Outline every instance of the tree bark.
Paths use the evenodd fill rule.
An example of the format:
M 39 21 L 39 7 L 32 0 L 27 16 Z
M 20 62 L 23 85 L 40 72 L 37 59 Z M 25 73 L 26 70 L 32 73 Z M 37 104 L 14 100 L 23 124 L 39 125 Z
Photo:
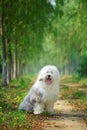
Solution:
M 8 82 L 11 81 L 12 75 L 11 76 L 12 72 L 12 59 L 11 46 L 9 39 L 8 37 L 7 39 L 8 51 Z
M 2 1 L 2 13 L 1 20 L 2 34 L 2 85 L 5 86 L 7 85 L 7 64 L 6 60 L 7 60 L 6 52 L 6 48 L 5 35 L 5 19 L 4 8 L 4 4 L 3 0 Z
M 14 57 L 14 80 L 17 76 L 17 40 L 15 40 L 15 44 Z

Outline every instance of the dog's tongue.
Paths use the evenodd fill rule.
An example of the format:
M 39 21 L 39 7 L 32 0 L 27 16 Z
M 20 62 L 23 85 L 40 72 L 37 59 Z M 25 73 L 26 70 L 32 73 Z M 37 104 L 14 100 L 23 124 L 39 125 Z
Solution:
M 49 86 L 52 82 L 53 81 L 49 78 L 48 79 L 47 77 L 46 82 Z

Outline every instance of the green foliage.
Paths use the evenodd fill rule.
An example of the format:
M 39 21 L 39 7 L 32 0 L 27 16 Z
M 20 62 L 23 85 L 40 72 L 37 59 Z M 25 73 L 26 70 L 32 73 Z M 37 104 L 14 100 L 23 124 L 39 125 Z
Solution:
M 84 92 L 82 91 L 78 91 L 80 90 L 73 92 L 72 94 L 72 98 L 75 99 L 79 99 L 86 96 Z
M 74 75 L 65 76 L 61 81 L 63 83 L 76 83 L 80 80 L 79 79 L 76 74 Z
M 4 129 L 5 127 L 10 130 L 11 129 L 28 129 L 30 128 L 30 124 L 27 120 L 26 122 L 26 114 L 28 113 L 21 111 L 18 110 L 18 106 L 28 91 L 29 88 L 28 88 L 30 84 L 30 88 L 31 86 L 31 82 L 33 78 L 33 76 L 26 75 L 28 76 L 24 76 L 15 80 L 11 82 L 7 88 L 1 88 L 0 86 L 0 129 Z
M 83 78 L 81 78 L 79 82 L 83 87 L 83 88 L 87 88 L 87 77 Z
M 83 78 L 80 77 L 79 80 L 77 76 L 76 77 L 74 76 L 76 75 L 72 76 L 72 79 L 71 77 L 69 82 L 69 78 L 66 77 L 62 79 L 60 85 L 61 83 L 60 91 L 61 99 L 66 99 L 70 101 L 74 106 L 80 109 L 85 111 L 86 112 L 85 115 L 87 115 L 87 111 L 86 113 L 87 107 L 87 92 L 86 94 L 87 90 L 86 91 L 87 87 L 84 88 L 84 83 L 87 83 L 86 80 L 87 82 L 87 77 Z M 75 78 L 76 78 L 77 82 L 76 84 L 76 82 L 74 83 L 72 82 L 74 77 Z M 87 121 L 87 117 L 85 117 L 86 122 Z
M 83 58 L 80 64 L 80 66 L 78 70 L 79 75 L 82 76 L 87 76 L 87 58 Z
M 6 42 L 9 38 L 11 57 L 12 55 L 12 66 L 14 66 L 15 61 L 14 57 L 15 51 L 15 42 L 17 42 L 17 58 L 16 56 L 17 64 L 17 68 L 19 67 L 19 74 L 27 73 L 32 70 L 32 71 L 36 71 L 43 66 L 47 64 L 53 64 L 57 66 L 60 70 L 61 73 L 70 74 L 74 73 L 77 69 L 81 60 L 81 58 L 84 59 L 84 55 L 83 58 L 82 55 L 86 54 L 86 58 L 87 56 L 87 41 L 86 39 L 87 29 L 85 28 L 87 24 L 87 14 L 86 12 L 87 8 L 87 4 L 85 0 L 84 1 L 78 0 L 79 1 L 73 0 L 74 1 L 68 0 L 70 1 L 64 0 L 56 0 L 56 4 L 54 8 L 47 0 L 36 0 L 38 1 L 33 0 L 29 0 L 25 1 L 21 0 L 16 0 L 15 2 L 12 0 L 9 3 L 9 0 L 4 0 L 4 5 L 3 8 L 0 1 L 0 7 L 1 13 L 2 13 L 4 9 L 5 17 L 5 24 L 4 22 L 5 30 L 5 40 Z M 83 75 L 87 75 L 86 73 L 86 69 L 87 59 L 82 60 L 79 71 Z M 7 51 L 7 64 L 9 64 L 8 52 L 9 48 L 7 43 L 6 45 Z M 1 53 L 1 45 L 0 47 L 0 55 Z M 0 38 L 0 42 L 2 42 L 1 40 Z M 18 66 L 19 63 L 20 67 Z M 1 19 L 1 14 L 0 17 Z M 27 72 L 26 70 L 27 67 Z
M 62 86 L 61 90 L 60 91 L 63 99 L 68 99 L 70 95 L 68 94 L 69 92 L 69 87 L 65 86 Z

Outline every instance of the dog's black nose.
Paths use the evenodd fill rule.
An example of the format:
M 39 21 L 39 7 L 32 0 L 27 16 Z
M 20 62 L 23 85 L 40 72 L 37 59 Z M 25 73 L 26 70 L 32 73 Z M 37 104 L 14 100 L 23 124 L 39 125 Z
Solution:
M 48 75 L 48 79 L 49 78 L 52 76 Z

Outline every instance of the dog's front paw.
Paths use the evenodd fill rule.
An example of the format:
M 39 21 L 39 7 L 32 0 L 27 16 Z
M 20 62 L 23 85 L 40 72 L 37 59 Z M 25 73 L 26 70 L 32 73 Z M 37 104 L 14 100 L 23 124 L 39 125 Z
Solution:
M 44 111 L 43 109 L 34 109 L 34 112 L 32 112 L 36 115 L 42 114 Z
M 33 113 L 36 115 L 42 114 L 43 112 L 34 111 Z
M 43 113 L 44 109 L 44 108 L 43 104 L 37 103 L 35 103 L 34 106 L 34 112 L 33 113 L 35 114 L 39 114 Z

